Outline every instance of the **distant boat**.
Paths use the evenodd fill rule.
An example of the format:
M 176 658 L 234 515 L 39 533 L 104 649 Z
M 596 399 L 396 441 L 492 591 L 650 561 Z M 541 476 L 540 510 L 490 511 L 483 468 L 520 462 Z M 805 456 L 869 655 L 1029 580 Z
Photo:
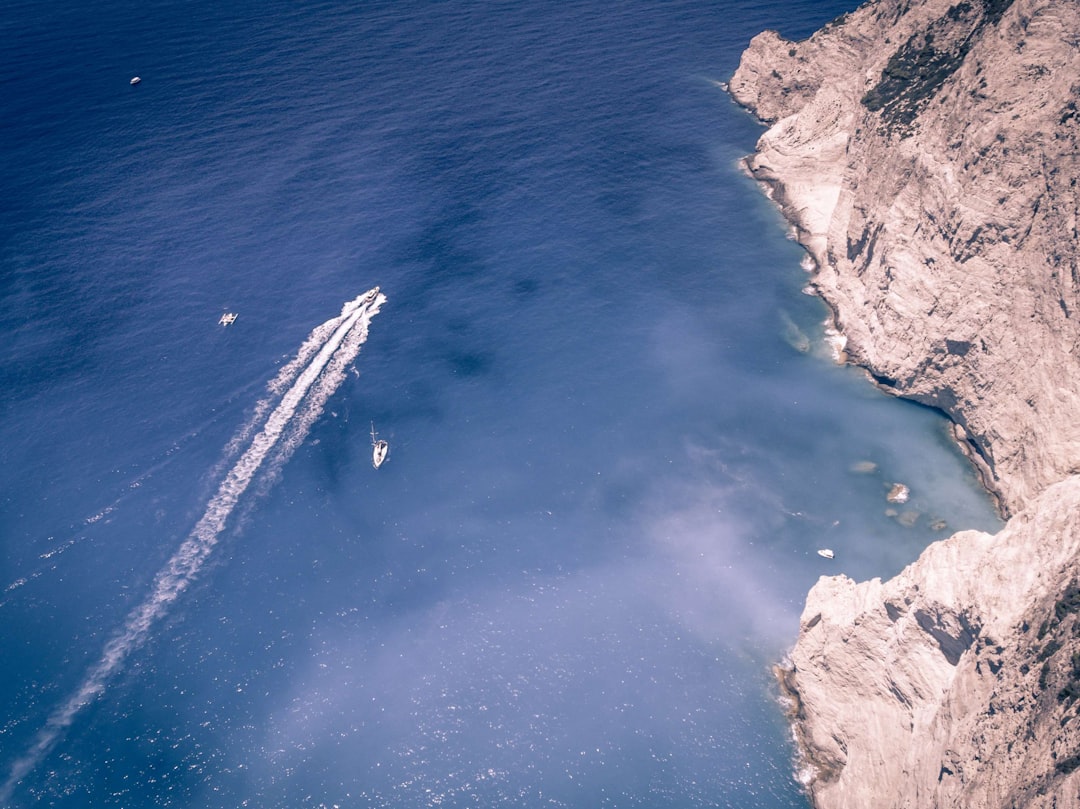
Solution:
M 830 549 L 826 548 L 821 549 L 817 550 L 818 555 L 828 559 L 834 559 L 834 551 Z
M 136 85 L 140 83 L 142 79 L 138 76 L 136 76 L 130 79 L 130 85 Z
M 227 326 L 233 324 L 238 316 L 237 313 L 226 313 L 221 316 L 219 323 L 220 325 Z
M 377 438 L 377 434 L 372 421 L 371 428 L 371 432 L 373 452 L 372 458 L 374 468 L 378 469 L 385 460 L 388 454 L 389 447 L 388 442 Z

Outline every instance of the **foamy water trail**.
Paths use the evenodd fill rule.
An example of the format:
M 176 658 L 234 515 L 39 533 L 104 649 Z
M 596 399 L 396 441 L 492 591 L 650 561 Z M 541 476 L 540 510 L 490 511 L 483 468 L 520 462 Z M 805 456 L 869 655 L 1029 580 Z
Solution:
M 301 371 L 325 342 L 348 317 L 346 306 L 338 317 L 329 320 L 314 329 L 299 349 L 296 356 L 281 368 L 276 376 L 265 386 L 269 395 L 260 400 L 256 405 L 252 414 L 227 445 L 223 454 L 225 463 L 240 453 L 255 432 L 277 400 L 287 391 Z
M 256 417 L 250 418 L 225 451 L 239 451 L 234 445 L 242 434 L 255 435 L 226 475 L 194 528 L 156 577 L 150 595 L 128 615 L 121 630 L 107 643 L 100 659 L 92 666 L 75 692 L 52 713 L 25 754 L 15 761 L 0 791 L 0 805 L 8 806 L 16 786 L 43 760 L 81 711 L 101 695 L 111 677 L 119 670 L 128 656 L 144 642 L 154 624 L 189 586 L 212 551 L 237 504 L 270 456 L 265 472 L 272 479 L 300 443 L 336 389 L 367 338 L 369 323 L 386 299 L 376 288 L 345 304 L 340 315 L 314 329 L 291 362 L 284 366 L 269 386 L 270 395 L 256 406 L 255 415 L 269 413 L 256 435 Z
M 304 401 L 275 449 L 274 455 L 265 472 L 267 489 L 298 446 L 303 442 L 315 421 L 320 417 L 330 396 L 341 384 L 367 337 L 370 320 L 378 311 L 383 301 L 382 296 L 364 313 L 345 339 L 315 384 L 311 393 Z

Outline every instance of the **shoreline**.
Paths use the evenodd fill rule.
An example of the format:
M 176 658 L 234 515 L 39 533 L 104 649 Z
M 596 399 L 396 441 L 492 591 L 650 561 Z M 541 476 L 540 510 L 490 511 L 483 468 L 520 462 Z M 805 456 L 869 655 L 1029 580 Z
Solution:
M 1074 186 L 1080 171 L 1080 118 L 1070 77 L 1080 76 L 1080 51 L 1067 45 L 1080 35 L 1080 7 L 1014 0 L 953 4 L 946 0 L 871 0 L 797 43 L 769 30 L 753 37 L 728 85 L 731 98 L 768 127 L 740 166 L 778 208 L 811 262 L 809 286 L 826 304 L 830 324 L 846 343 L 838 360 L 860 368 L 877 390 L 938 410 L 951 423 L 950 434 L 1006 522 L 995 534 L 964 530 L 930 544 L 914 562 L 888 581 L 822 576 L 807 595 L 797 640 L 787 659 L 772 668 L 795 741 L 800 781 L 816 809 L 929 806 L 1073 806 L 1080 791 L 1080 649 L 1080 419 L 1080 197 Z
M 918 400 L 884 383 L 869 363 L 853 357 L 841 322 L 837 303 L 830 299 L 828 292 L 816 279 L 822 268 L 821 259 L 816 257 L 809 243 L 810 235 L 799 216 L 798 211 L 791 203 L 785 203 L 786 189 L 779 178 L 764 179 L 756 174 L 750 164 L 753 154 L 740 159 L 737 164 L 746 176 L 757 183 L 762 192 L 776 207 L 791 228 L 794 241 L 805 250 L 803 268 L 807 273 L 807 285 L 824 304 L 828 313 L 826 331 L 832 330 L 837 336 L 839 345 L 833 345 L 835 362 L 861 369 L 870 384 L 884 394 L 930 408 L 944 417 L 948 423 L 950 435 L 954 443 L 973 469 L 983 489 L 990 498 L 999 516 L 1007 521 L 1013 514 L 1004 501 L 1002 492 L 994 483 L 994 473 L 976 444 L 969 437 L 966 430 L 948 410 Z M 732 97 L 736 104 L 753 114 L 752 110 Z M 826 216 L 828 212 L 818 211 L 819 215 Z

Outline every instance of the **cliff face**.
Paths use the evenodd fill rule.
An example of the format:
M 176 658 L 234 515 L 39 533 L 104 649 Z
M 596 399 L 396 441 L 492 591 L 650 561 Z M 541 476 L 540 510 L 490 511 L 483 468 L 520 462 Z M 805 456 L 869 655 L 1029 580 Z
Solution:
M 746 164 L 782 207 L 817 264 L 811 282 L 832 308 L 850 360 L 866 368 L 882 388 L 944 410 L 956 424 L 956 434 L 1011 521 L 997 537 L 968 531 L 931 547 L 894 581 L 856 584 L 843 577 L 823 578 L 810 593 L 785 685 L 796 698 L 796 731 L 806 756 L 810 792 L 818 807 L 1080 806 L 1080 352 L 1080 241 L 1077 237 L 1080 111 L 1080 5 L 1070 0 L 873 0 L 797 44 L 768 31 L 754 38 L 729 86 L 733 96 L 771 126 Z
M 889 582 L 873 581 L 856 584 L 844 576 L 824 578 L 810 592 L 786 677 L 788 688 L 797 701 L 796 732 L 805 755 L 810 793 L 818 807 L 913 807 L 1074 807 L 1080 805 L 1080 594 L 1076 560 L 1080 547 L 1080 478 L 1073 477 L 1048 489 L 1031 508 L 1019 513 L 998 536 L 966 531 L 931 546 L 916 563 Z
M 946 411 L 966 432 L 966 442 L 1006 512 L 1015 510 L 1050 484 L 1080 471 L 1080 377 L 1077 350 L 1080 339 L 1080 273 L 1077 236 L 1080 112 L 1080 7 L 1060 0 L 883 0 L 865 5 L 801 43 L 789 43 L 770 31 L 755 37 L 729 87 L 734 97 L 772 125 L 748 164 L 755 177 L 769 184 L 819 266 L 814 282 L 836 312 L 852 361 L 869 368 L 883 387 Z

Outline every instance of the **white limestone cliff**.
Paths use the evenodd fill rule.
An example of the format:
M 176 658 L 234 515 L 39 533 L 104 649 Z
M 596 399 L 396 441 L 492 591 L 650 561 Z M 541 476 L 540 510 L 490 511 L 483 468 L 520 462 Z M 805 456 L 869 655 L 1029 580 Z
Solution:
M 918 561 L 888 583 L 875 580 L 858 584 L 843 576 L 823 578 L 811 591 L 802 617 L 800 637 L 785 675 L 788 688 L 797 701 L 796 731 L 807 761 L 810 793 L 818 807 L 1060 807 L 1080 805 L 1080 701 L 1080 654 L 1075 637 L 1080 628 L 1077 556 L 1080 551 L 1080 477 L 1072 477 L 1048 489 L 1030 508 L 1019 513 L 998 536 L 966 531 L 930 546 Z
M 734 97 L 770 124 L 748 165 L 754 176 L 769 185 L 818 265 L 814 283 L 836 311 L 852 360 L 870 369 L 883 387 L 945 410 L 965 430 L 969 448 L 1008 513 L 1050 484 L 1080 470 L 1080 377 L 1076 352 L 1080 345 L 1080 271 L 1077 246 L 1080 98 L 1080 6 L 1054 0 L 882 0 L 869 3 L 801 43 L 787 42 L 771 31 L 754 38 L 729 86 Z
M 1080 207 L 1080 3 L 1053 0 L 872 0 L 800 43 L 788 42 L 772 31 L 754 38 L 729 86 L 733 97 L 770 125 L 746 166 L 782 207 L 816 264 L 811 283 L 831 306 L 850 361 L 865 367 L 882 389 L 940 408 L 955 422 L 957 435 L 1010 522 L 997 537 L 967 531 L 934 545 L 896 579 L 856 584 L 843 577 L 823 578 L 811 591 L 784 683 L 796 700 L 795 729 L 808 764 L 810 793 L 817 807 L 915 807 L 1080 806 L 1080 589 L 1080 242 L 1076 230 Z

